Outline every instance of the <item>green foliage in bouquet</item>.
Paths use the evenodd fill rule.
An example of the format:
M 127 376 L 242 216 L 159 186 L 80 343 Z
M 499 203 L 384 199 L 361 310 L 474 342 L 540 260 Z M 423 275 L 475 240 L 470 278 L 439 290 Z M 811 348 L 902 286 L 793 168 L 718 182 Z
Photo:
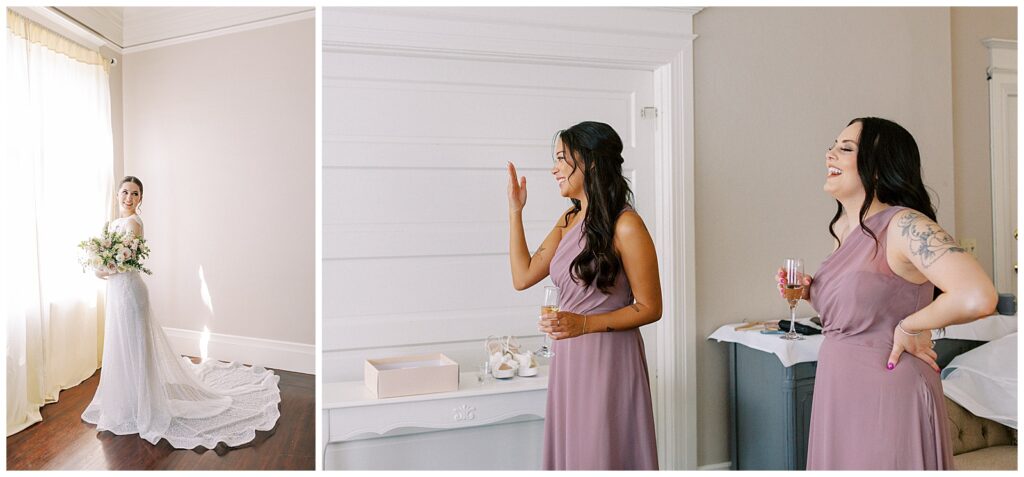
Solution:
M 148 274 L 152 274 L 151 270 L 145 267 L 143 262 L 148 256 L 150 251 L 145 239 L 130 232 L 121 233 L 110 231 L 107 223 L 101 236 L 87 239 L 77 244 L 81 251 L 79 262 L 85 272 L 85 269 L 110 273 L 122 273 L 132 271 L 138 271 Z

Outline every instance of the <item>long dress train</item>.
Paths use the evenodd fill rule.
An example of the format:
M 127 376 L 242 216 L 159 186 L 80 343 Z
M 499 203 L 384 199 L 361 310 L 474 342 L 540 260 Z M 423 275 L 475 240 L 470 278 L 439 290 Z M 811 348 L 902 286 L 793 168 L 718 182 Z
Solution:
M 154 445 L 163 437 L 175 448 L 215 447 L 221 442 L 229 446 L 237 446 L 255 439 L 255 430 L 271 430 L 279 418 L 279 377 L 265 368 L 208 360 L 197 365 L 173 352 L 161 327 L 153 319 L 146 286 L 138 272 L 116 273 L 108 277 L 103 358 L 99 385 L 93 399 L 81 416 L 84 421 L 96 425 L 98 431 L 109 431 L 117 435 L 137 434 Z M 110 227 L 119 232 L 127 230 L 129 221 L 142 222 L 136 215 L 112 221 Z

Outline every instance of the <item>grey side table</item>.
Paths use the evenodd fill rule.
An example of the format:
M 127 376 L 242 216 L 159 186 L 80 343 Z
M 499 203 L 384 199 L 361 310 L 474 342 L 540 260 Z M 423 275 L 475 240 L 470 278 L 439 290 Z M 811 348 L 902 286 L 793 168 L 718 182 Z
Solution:
M 805 470 L 808 435 L 816 366 L 817 362 L 803 362 L 786 368 L 775 355 L 735 343 L 729 343 L 730 395 L 730 442 L 733 470 Z

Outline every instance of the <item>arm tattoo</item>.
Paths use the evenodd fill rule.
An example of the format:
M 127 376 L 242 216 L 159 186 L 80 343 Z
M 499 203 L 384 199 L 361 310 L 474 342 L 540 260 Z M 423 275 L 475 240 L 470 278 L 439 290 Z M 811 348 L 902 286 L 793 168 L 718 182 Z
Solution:
M 615 329 L 609 326 L 610 327 L 606 327 L 606 332 L 611 332 L 615 331 Z
M 636 312 L 640 312 L 641 311 L 638 305 L 638 303 L 634 303 L 629 306 Z
M 921 257 L 922 265 L 926 268 L 933 264 L 940 258 L 948 253 L 964 253 L 965 249 L 959 247 L 953 237 L 944 231 L 936 224 L 918 212 L 910 212 L 905 215 L 897 222 L 897 226 L 901 228 L 901 235 L 910 239 L 910 244 L 909 248 L 912 255 Z

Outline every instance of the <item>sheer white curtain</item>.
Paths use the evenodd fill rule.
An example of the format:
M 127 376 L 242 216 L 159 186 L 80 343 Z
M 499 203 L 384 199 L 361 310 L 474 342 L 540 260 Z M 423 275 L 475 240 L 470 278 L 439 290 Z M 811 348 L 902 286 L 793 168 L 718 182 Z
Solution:
M 8 10 L 6 82 L 4 105 L 5 152 L 0 165 L 0 188 L 5 246 L 0 248 L 2 308 L 7 322 L 7 436 L 41 420 L 39 409 L 45 403 L 55 401 L 60 390 L 73 387 L 92 375 L 100 364 L 103 336 L 103 281 L 83 272 L 76 262 L 78 241 L 99 234 L 110 213 L 113 195 L 113 152 L 108 74 L 98 53 L 93 61 L 77 46 Z

